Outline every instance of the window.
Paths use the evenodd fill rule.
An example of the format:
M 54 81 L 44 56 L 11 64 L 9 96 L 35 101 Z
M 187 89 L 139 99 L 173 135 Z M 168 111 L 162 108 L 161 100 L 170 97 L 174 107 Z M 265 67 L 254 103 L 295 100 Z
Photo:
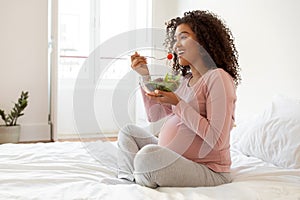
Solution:
M 70 79 L 76 79 L 79 70 L 86 58 L 88 58 L 89 54 L 102 43 L 118 34 L 138 28 L 145 28 L 148 26 L 151 16 L 149 16 L 149 0 L 66 0 L 59 0 L 59 80 Z M 120 71 L 115 69 L 118 64 L 123 65 L 127 65 L 126 60 L 114 60 L 105 77 L 108 79 L 117 79 L 121 76 Z
M 117 35 L 125 32 L 139 28 L 147 28 L 151 22 L 151 0 L 59 0 L 58 3 L 58 55 L 58 95 L 57 108 L 58 112 L 57 121 L 57 130 L 59 138 L 76 133 L 73 114 L 73 95 L 74 87 L 79 71 L 83 69 L 84 73 L 79 77 L 88 80 L 88 84 L 99 84 L 99 80 L 96 80 L 97 69 L 85 68 L 84 64 L 93 51 L 100 45 Z M 128 59 L 111 59 L 102 77 L 102 86 L 108 91 L 105 91 L 105 105 L 97 104 L 97 109 L 109 114 L 110 112 L 107 105 L 112 97 L 112 93 L 113 87 L 117 82 L 121 78 L 130 70 L 129 59 L 129 55 L 133 52 L 124 52 L 123 57 Z M 118 128 L 114 121 L 113 116 L 97 114 L 101 119 L 105 120 L 105 127 L 102 129 L 106 132 L 116 132 Z M 94 134 L 97 130 L 91 129 L 88 134 Z M 133 86 L 134 82 L 127 82 Z
M 90 12 L 90 2 L 85 0 L 60 0 L 59 3 L 59 61 L 58 74 L 60 80 L 69 79 L 75 79 L 84 61 L 88 56 L 91 49 L 89 43 L 90 45 Z

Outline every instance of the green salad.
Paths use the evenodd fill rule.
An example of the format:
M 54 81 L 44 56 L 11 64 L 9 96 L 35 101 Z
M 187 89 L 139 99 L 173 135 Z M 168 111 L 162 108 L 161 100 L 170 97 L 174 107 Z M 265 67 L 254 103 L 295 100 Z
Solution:
M 171 92 L 175 91 L 178 87 L 180 83 L 180 74 L 176 75 L 168 74 L 168 72 L 164 78 L 158 78 L 154 80 L 150 80 L 147 84 L 145 84 L 147 88 L 151 91 L 158 90 L 164 91 Z

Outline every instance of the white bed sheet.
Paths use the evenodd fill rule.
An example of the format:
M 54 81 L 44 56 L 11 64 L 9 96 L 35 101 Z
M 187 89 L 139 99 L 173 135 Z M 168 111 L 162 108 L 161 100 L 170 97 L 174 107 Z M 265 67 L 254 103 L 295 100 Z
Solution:
M 245 200 L 262 199 L 300 199 L 300 169 L 283 169 L 264 162 L 256 158 L 244 156 L 236 150 L 232 148 L 232 174 L 234 179 L 232 183 L 214 187 L 186 187 L 182 188 L 160 187 L 156 189 L 152 189 L 134 184 L 128 185 L 109 185 L 101 183 L 102 178 L 114 178 L 116 174 L 116 152 L 115 143 L 98 141 L 89 143 L 71 142 L 40 143 L 34 144 L 6 144 L 0 145 L 0 199 L 20 199 L 24 200 L 29 199 L 64 199 L 68 200 L 79 199 L 129 199 L 133 200 L 148 199 L 153 199 L 157 200 L 166 199 L 174 200 L 179 199 L 241 199 Z

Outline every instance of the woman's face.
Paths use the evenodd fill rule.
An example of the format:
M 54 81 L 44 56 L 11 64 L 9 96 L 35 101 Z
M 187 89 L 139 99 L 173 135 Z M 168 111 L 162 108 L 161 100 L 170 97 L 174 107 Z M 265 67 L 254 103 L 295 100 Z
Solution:
M 176 28 L 174 37 L 175 41 L 174 46 L 174 50 L 178 56 L 179 62 L 179 64 L 183 66 L 188 65 L 193 65 L 193 64 L 197 59 L 201 58 L 200 53 L 200 46 L 197 40 L 195 33 L 193 32 L 188 24 L 181 24 Z

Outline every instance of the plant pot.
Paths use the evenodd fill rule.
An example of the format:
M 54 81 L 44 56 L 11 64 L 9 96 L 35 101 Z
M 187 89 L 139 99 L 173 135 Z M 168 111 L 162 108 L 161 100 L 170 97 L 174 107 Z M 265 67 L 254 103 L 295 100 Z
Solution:
M 0 126 L 0 144 L 7 143 L 18 143 L 19 141 L 20 136 L 20 132 L 21 128 L 20 125 L 15 125 L 17 126 Z

